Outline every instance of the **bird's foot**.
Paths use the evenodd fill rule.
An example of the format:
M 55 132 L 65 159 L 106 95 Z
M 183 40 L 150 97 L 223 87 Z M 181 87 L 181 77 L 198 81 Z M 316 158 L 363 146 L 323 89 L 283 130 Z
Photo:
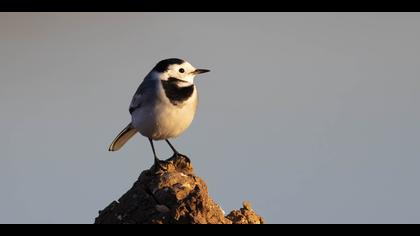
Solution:
M 179 154 L 176 154 L 184 158 L 188 164 L 191 164 L 191 160 L 185 155 L 177 153 Z
M 191 160 L 185 155 L 178 152 L 175 152 L 172 157 L 167 160 L 168 161 L 173 161 L 178 158 L 182 158 L 189 164 L 191 164 Z
M 167 169 L 168 161 L 162 160 L 158 160 L 160 159 L 155 158 L 154 163 L 154 168 L 156 172 L 156 173 L 164 171 L 167 171 L 168 167 Z

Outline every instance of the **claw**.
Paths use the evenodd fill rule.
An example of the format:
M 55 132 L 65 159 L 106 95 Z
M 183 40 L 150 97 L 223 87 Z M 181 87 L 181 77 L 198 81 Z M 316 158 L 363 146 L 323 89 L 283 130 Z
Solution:
M 154 164 L 155 169 L 157 169 L 157 171 L 162 170 L 162 171 L 166 171 L 167 169 L 168 168 L 164 165 L 168 163 L 167 162 L 162 160 L 160 160 L 156 158 Z
M 182 157 L 190 164 L 191 164 L 191 160 L 186 156 L 181 154 Z
M 188 162 L 190 165 L 191 163 L 191 161 L 187 156 L 177 152 L 178 153 L 174 153 L 172 157 L 169 159 L 171 160 L 175 159 L 177 157 L 181 157 L 185 159 L 187 163 Z

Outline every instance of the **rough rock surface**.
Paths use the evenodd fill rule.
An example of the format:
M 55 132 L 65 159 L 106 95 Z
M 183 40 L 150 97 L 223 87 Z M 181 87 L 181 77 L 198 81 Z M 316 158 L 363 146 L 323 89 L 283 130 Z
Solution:
M 103 210 L 99 212 L 99 216 L 95 220 L 95 224 L 233 224 L 261 224 L 265 221 L 253 211 L 249 202 L 244 202 L 243 207 L 239 210 L 234 210 L 226 216 L 220 206 L 209 197 L 207 187 L 204 181 L 193 173 L 193 167 L 185 156 L 177 155 L 168 160 L 166 165 L 166 170 L 157 170 L 153 165 L 151 169 L 143 171 L 140 176 L 131 189 L 118 200 L 113 202 Z

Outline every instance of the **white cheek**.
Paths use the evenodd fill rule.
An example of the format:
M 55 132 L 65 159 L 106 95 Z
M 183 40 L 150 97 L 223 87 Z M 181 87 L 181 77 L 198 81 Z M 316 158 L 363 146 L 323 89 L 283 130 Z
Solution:
M 184 80 L 187 81 L 189 82 L 187 83 L 193 84 L 194 80 L 194 76 L 193 75 L 189 75 L 185 77 Z

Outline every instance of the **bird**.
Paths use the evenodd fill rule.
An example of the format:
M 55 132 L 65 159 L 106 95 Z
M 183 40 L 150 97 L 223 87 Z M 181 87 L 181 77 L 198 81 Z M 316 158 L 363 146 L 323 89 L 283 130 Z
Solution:
M 160 160 L 157 156 L 153 141 L 165 140 L 175 155 L 181 155 L 168 140 L 179 136 L 189 127 L 192 122 L 196 112 L 198 103 L 198 92 L 194 82 L 195 77 L 200 74 L 211 71 L 207 69 L 197 69 L 188 62 L 182 59 L 176 58 L 170 58 L 159 61 L 145 77 L 139 86 L 134 95 L 129 106 L 129 112 L 131 115 L 131 121 L 115 138 L 109 146 L 109 151 L 113 152 L 119 150 L 137 133 L 147 137 L 151 146 L 154 158 L 154 165 L 164 170 L 166 161 Z

